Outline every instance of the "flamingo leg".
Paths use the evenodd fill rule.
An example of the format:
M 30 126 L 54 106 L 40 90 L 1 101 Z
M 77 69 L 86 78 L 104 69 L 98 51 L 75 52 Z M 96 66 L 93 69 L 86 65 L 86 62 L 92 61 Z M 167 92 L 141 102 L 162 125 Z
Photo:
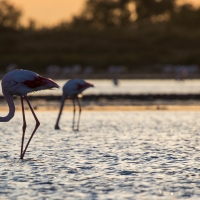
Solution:
M 22 157 L 23 151 L 23 146 L 25 133 L 26 127 L 27 127 L 26 122 L 24 108 L 23 97 L 21 96 L 20 95 L 21 99 L 22 112 L 23 120 L 23 124 L 22 129 L 23 133 L 22 134 L 21 149 L 20 159 L 23 159 L 23 155 Z
M 35 119 L 36 123 L 35 128 L 32 133 L 29 139 L 23 152 L 21 160 L 22 159 L 23 159 L 24 156 L 30 142 L 32 138 L 40 124 L 40 123 L 36 116 L 30 103 L 27 97 L 28 96 L 24 96 L 25 100 L 26 100 L 33 115 Z
M 59 113 L 56 123 L 55 127 L 56 131 L 57 129 L 61 129 L 59 127 L 59 122 L 62 112 L 64 106 L 65 100 L 65 98 L 63 94 L 61 101 L 61 104 Z
M 81 109 L 82 111 L 81 107 L 80 102 L 78 97 L 77 100 L 79 107 L 79 113 L 77 127 L 77 132 L 79 129 L 79 123 L 80 121 Z
M 73 115 L 72 128 L 74 131 L 75 118 L 76 107 L 75 106 L 75 99 L 74 98 L 72 99 L 73 103 Z

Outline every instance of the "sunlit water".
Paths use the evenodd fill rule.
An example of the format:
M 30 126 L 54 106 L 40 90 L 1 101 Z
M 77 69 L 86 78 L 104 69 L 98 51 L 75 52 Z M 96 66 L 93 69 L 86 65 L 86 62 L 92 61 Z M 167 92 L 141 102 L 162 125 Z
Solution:
M 200 91 L 200 80 L 188 80 L 184 81 L 168 80 L 119 80 L 119 85 L 115 86 L 112 81 L 113 80 L 87 80 L 88 82 L 93 83 L 95 87 L 94 88 L 90 88 L 84 91 L 84 94 L 166 94 L 173 93 L 178 94 L 199 93 Z M 53 94 L 57 95 L 62 94 L 62 86 L 64 85 L 66 81 L 64 80 L 59 80 L 57 81 L 56 81 L 61 87 L 60 89 L 52 91 L 48 90 L 46 90 L 44 94 Z
M 139 112 L 88 112 L 84 111 L 81 118 L 80 131 L 76 132 L 71 131 L 71 123 L 72 113 L 65 112 L 61 119 L 60 127 L 59 131 L 54 130 L 54 126 L 57 115 L 57 112 L 37 112 L 38 117 L 41 121 L 41 125 L 33 139 L 23 160 L 19 159 L 22 120 L 21 112 L 17 112 L 14 118 L 9 123 L 1 123 L 0 132 L 0 189 L 0 199 L 118 199 L 164 199 L 200 199 L 200 112 L 180 112 L 158 111 L 151 112 L 147 111 Z M 28 133 L 34 128 L 34 121 L 32 116 L 29 112 L 27 115 Z
M 134 80 L 119 80 L 119 85 L 117 86 L 114 85 L 112 80 L 85 80 L 87 81 L 94 84 L 95 88 L 90 88 L 85 91 L 84 90 L 84 94 L 166 94 L 173 93 L 178 94 L 199 93 L 200 91 L 200 80 L 187 80 L 183 81 L 171 80 L 138 80 L 132 79 Z M 60 85 L 61 89 L 49 90 L 39 91 L 39 92 L 31 94 L 32 95 L 36 94 L 39 95 L 61 95 L 62 93 L 62 86 L 65 84 L 66 80 L 54 80 Z M 2 93 L 0 89 L 0 94 Z

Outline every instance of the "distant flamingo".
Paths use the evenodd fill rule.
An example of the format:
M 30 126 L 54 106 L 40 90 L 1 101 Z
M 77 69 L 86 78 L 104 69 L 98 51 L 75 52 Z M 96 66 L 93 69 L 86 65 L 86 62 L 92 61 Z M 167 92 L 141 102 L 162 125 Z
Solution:
M 25 70 L 15 70 L 6 74 L 3 78 L 1 83 L 2 85 L 2 91 L 5 98 L 9 107 L 9 111 L 8 115 L 4 117 L 0 117 L 0 122 L 7 122 L 14 117 L 15 111 L 15 106 L 13 100 L 13 95 L 19 95 L 21 99 L 22 112 L 23 118 L 22 135 L 21 150 L 20 157 L 22 160 L 24 156 L 30 142 L 33 136 L 40 124 L 40 123 L 35 114 L 27 97 L 27 94 L 33 92 L 46 89 L 59 88 L 59 86 L 53 81 L 51 79 L 45 78 L 31 71 Z M 28 141 L 24 150 L 23 149 L 24 139 L 26 127 L 26 121 L 25 116 L 23 98 L 27 101 L 29 107 L 35 119 L 36 123 L 35 128 L 32 133 Z
M 73 79 L 66 82 L 66 83 L 63 87 L 63 94 L 62 96 L 60 109 L 58 117 L 56 122 L 55 129 L 60 129 L 59 126 L 59 122 L 62 112 L 64 104 L 66 98 L 69 97 L 72 99 L 73 103 L 74 111 L 73 109 L 73 114 L 72 129 L 75 130 L 79 130 L 79 125 L 81 110 L 81 106 L 79 100 L 78 95 L 86 89 L 90 87 L 94 87 L 93 85 L 83 80 L 79 79 Z M 79 107 L 79 114 L 78 118 L 77 129 L 74 129 L 75 117 L 75 110 L 76 112 L 75 104 L 75 100 L 77 100 Z

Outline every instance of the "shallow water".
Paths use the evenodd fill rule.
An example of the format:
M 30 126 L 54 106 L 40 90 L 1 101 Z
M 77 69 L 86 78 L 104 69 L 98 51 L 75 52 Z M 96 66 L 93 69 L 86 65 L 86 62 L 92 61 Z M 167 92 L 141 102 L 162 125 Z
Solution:
M 1 123 L 0 139 L 0 199 L 157 199 L 200 199 L 200 112 L 171 112 L 167 111 L 119 112 L 91 112 L 83 111 L 81 121 L 79 132 L 71 131 L 71 123 L 72 113 L 66 111 L 61 119 L 60 126 L 62 130 L 57 131 L 53 129 L 58 112 L 36 112 L 41 124 L 33 139 L 23 160 L 19 160 L 22 120 L 21 113 L 17 112 L 14 118 L 9 123 Z M 29 111 L 27 114 L 27 135 L 34 127 L 34 121 Z
M 92 88 L 89 88 L 82 93 L 87 94 L 97 94 L 95 95 L 102 94 L 167 94 L 171 93 L 178 94 L 199 93 L 200 91 L 200 80 L 194 79 L 196 80 L 187 80 L 183 81 L 171 80 L 134 80 L 136 79 L 130 80 L 119 80 L 119 85 L 117 86 L 114 85 L 112 80 L 108 80 L 107 79 L 103 80 L 85 80 L 91 83 L 96 87 Z M 66 82 L 68 80 L 55 80 L 61 88 L 60 89 L 39 91 L 36 93 L 29 94 L 32 95 L 51 95 L 49 94 L 56 95 L 61 95 L 62 93 L 62 87 Z M 0 90 L 0 94 L 2 94 L 1 89 Z
M 85 80 L 87 81 L 93 84 L 94 84 L 95 88 L 89 88 L 82 93 L 87 94 L 97 94 L 95 95 L 102 94 L 167 94 L 171 93 L 178 94 L 199 93 L 200 91 L 200 80 L 187 80 L 183 81 L 171 80 L 140 80 L 135 79 L 131 80 L 119 80 L 119 85 L 117 86 L 114 85 L 112 80 Z M 62 86 L 65 84 L 66 80 L 56 80 L 56 82 L 60 85 L 61 89 L 51 90 L 46 90 L 42 92 L 38 93 L 49 95 L 47 94 L 61 95 L 62 93 Z

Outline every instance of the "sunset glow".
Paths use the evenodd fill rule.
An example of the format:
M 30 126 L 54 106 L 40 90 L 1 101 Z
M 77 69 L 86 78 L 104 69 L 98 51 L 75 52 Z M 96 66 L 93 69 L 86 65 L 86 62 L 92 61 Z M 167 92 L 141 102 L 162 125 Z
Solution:
M 193 4 L 195 6 L 200 6 L 200 1 L 198 0 L 177 0 L 177 3 L 181 4 L 190 3 L 188 4 Z
M 23 24 L 27 24 L 28 20 L 30 19 L 34 19 L 40 25 L 44 25 L 49 26 L 54 25 L 62 21 L 66 21 L 70 20 L 73 16 L 78 14 L 83 8 L 85 4 L 85 0 L 41 0 L 31 0 L 27 1 L 23 0 L 10 0 L 15 6 L 21 9 L 23 13 L 22 22 Z
M 29 19 L 33 19 L 40 25 L 51 26 L 56 24 L 62 21 L 69 21 L 75 15 L 79 14 L 84 7 L 86 0 L 41 0 L 31 0 L 27 1 L 23 0 L 10 0 L 12 3 L 23 11 L 22 23 L 26 25 Z M 195 5 L 193 6 L 200 6 L 200 1 L 198 0 L 179 0 L 177 1 L 179 4 L 186 3 L 191 3 Z

